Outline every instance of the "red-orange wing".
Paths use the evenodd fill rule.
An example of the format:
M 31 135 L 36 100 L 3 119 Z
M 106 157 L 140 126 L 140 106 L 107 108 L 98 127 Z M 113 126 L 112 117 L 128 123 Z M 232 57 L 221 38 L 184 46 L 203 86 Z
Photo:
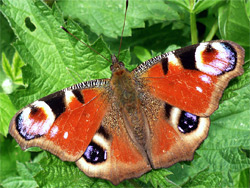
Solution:
M 230 41 L 212 41 L 210 42 L 202 43 L 183 48 L 154 58 L 145 62 L 134 70 L 134 74 L 141 79 L 141 81 L 151 94 L 173 106 L 177 107 L 183 110 L 199 116 L 208 116 L 216 110 L 223 91 L 232 78 L 242 74 L 243 70 L 242 66 L 244 62 L 244 51 L 242 47 Z
M 150 132 L 151 134 L 148 141 L 147 149 L 147 153 L 150 159 L 151 164 L 153 168 L 157 168 L 168 167 L 180 161 L 192 160 L 194 153 L 197 148 L 207 136 L 210 124 L 209 117 L 201 117 L 187 112 L 179 109 L 161 101 L 159 103 L 158 110 L 156 114 L 157 117 L 148 119 Z M 155 112 L 155 109 L 150 108 L 151 112 Z
M 106 112 L 109 107 L 106 90 L 105 86 L 108 84 L 109 80 L 95 80 L 93 81 L 85 82 L 57 92 L 41 99 L 20 110 L 13 118 L 10 124 L 9 132 L 16 140 L 23 149 L 26 149 L 33 146 L 37 146 L 50 152 L 58 156 L 63 160 L 71 161 L 75 161 L 81 157 L 97 131 Z
M 135 69 L 133 73 L 138 80 L 138 89 L 142 92 L 141 96 L 142 103 L 148 122 L 150 135 L 147 141 L 146 151 L 149 157 L 152 168 L 168 167 L 179 161 L 189 160 L 193 159 L 194 152 L 197 148 L 207 136 L 210 124 L 209 117 L 218 107 L 219 100 L 223 91 L 231 79 L 243 73 L 244 51 L 239 45 L 229 41 L 212 41 L 191 46 L 158 56 L 144 63 Z

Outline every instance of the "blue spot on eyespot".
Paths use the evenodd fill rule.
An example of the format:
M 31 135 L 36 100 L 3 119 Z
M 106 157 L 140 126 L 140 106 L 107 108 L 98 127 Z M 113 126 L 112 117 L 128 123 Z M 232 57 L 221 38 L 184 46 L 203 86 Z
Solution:
M 194 130 L 198 127 L 199 119 L 199 117 L 190 113 L 183 111 L 182 112 L 179 120 L 178 129 L 183 133 L 188 133 Z
M 89 162 L 93 164 L 100 163 L 106 161 L 107 157 L 107 153 L 104 149 L 93 142 L 91 142 L 85 151 L 83 155 L 83 156 L 87 162 Z

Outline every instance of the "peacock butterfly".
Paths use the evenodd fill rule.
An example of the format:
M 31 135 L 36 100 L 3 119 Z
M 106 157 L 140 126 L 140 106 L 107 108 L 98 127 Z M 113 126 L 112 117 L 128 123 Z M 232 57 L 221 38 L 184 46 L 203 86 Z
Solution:
M 210 123 L 209 116 L 218 108 L 218 104 L 224 90 L 231 79 L 243 73 L 244 51 L 238 44 L 230 41 L 219 40 L 194 45 L 163 54 L 144 62 L 131 72 L 127 70 L 121 62 L 113 54 L 111 67 L 112 75 L 111 79 L 101 79 L 84 82 L 77 84 L 40 99 L 20 110 L 13 118 L 10 123 L 9 132 L 17 141 L 23 149 L 36 146 L 49 151 L 63 160 L 76 162 L 77 166 L 87 175 L 93 177 L 98 177 L 109 180 L 115 185 L 126 179 L 140 176 L 153 168 L 168 167 L 179 161 L 192 160 L 194 152 L 203 140 L 207 137 Z

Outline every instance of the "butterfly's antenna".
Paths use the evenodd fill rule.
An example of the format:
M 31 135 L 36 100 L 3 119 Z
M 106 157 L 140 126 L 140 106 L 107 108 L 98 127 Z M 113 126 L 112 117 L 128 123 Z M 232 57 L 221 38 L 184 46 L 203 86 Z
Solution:
M 122 32 L 121 37 L 120 43 L 119 50 L 117 58 L 119 61 L 119 58 L 121 47 L 122 42 L 123 34 L 124 31 L 126 18 L 128 6 L 128 0 L 126 0 L 126 6 L 124 20 Z
M 102 57 L 109 62 L 112 63 L 111 61 L 98 52 L 90 46 L 84 42 L 82 41 L 77 37 L 67 30 L 67 29 L 62 26 L 60 26 L 63 30 L 72 36 L 80 42 L 86 46 L 94 52 Z

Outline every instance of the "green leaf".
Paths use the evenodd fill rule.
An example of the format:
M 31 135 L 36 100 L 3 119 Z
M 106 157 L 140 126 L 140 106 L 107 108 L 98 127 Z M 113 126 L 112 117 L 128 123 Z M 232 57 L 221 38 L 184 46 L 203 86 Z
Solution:
M 66 162 L 61 161 L 61 160 L 54 156 L 48 153 L 47 156 L 40 161 L 41 167 L 44 169 L 40 173 L 36 175 L 35 179 L 38 183 L 39 187 L 91 187 L 91 186 L 95 181 L 95 179 L 91 178 L 88 177 L 77 168 L 74 163 Z
M 198 0 L 195 4 L 194 6 L 194 10 L 193 11 L 197 14 L 205 10 L 210 7 L 214 6 L 222 1 L 220 0 L 211 0 L 213 1 L 209 0 Z
M 13 77 L 11 66 L 9 62 L 4 53 L 2 53 L 2 58 L 1 63 L 2 61 L 2 66 L 3 70 L 7 76 L 9 76 L 13 81 L 14 79 L 14 75 Z
M 180 46 L 174 44 L 169 46 L 168 46 L 166 50 L 163 52 L 170 52 L 175 50 L 181 48 Z
M 174 8 L 178 7 L 182 7 L 186 9 L 185 10 L 189 11 L 190 7 L 190 1 L 188 0 L 169 0 L 168 2 L 171 4 L 177 6 Z
M 5 53 L 6 57 L 7 55 L 8 60 L 11 60 L 15 51 L 14 50 L 13 46 L 10 44 L 15 41 L 16 38 L 7 20 L 3 15 L 1 12 L 0 14 L 1 29 L 0 36 L 0 60 L 2 57 L 2 53 Z
M 149 51 L 153 51 L 164 52 L 167 47 L 173 44 L 180 46 L 186 46 L 190 44 L 190 40 L 185 36 L 182 37 L 182 40 L 179 40 L 180 36 L 184 35 L 183 32 L 187 32 L 182 29 L 172 29 L 173 25 L 169 25 L 155 24 L 156 25 L 148 26 L 144 29 L 139 29 L 133 30 L 133 36 L 129 37 L 123 38 L 123 42 L 122 44 L 125 49 L 127 48 L 131 48 L 132 49 L 136 46 L 141 46 L 145 48 Z M 119 43 L 117 39 L 115 44 L 111 43 L 111 48 L 114 49 L 118 49 Z M 109 39 L 108 41 L 108 45 L 110 43 Z
M 16 187 L 25 187 L 34 188 L 38 187 L 38 185 L 34 179 L 33 176 L 37 174 L 41 169 L 39 165 L 39 164 L 32 163 L 28 163 L 24 164 L 19 162 L 17 162 L 17 168 L 18 174 L 21 176 L 11 177 L 10 177 L 6 179 L 2 182 L 3 187 L 11 187 L 9 188 Z
M 115 0 L 105 1 L 94 0 L 80 1 L 75 1 L 65 0 L 63 1 L 58 1 L 58 5 L 63 11 L 65 15 L 77 20 L 80 20 L 81 23 L 90 27 L 90 29 L 98 35 L 103 34 L 109 37 L 116 38 L 121 35 L 123 24 L 125 12 L 125 5 L 126 1 L 119 1 Z M 179 18 L 178 14 L 169 6 L 165 4 L 163 0 L 139 0 L 135 1 L 129 1 L 129 6 L 127 14 L 126 22 L 126 26 L 124 32 L 124 36 L 131 36 L 131 28 L 141 28 L 145 26 L 144 21 L 149 20 L 153 21 L 156 23 L 160 21 L 171 20 L 178 20 Z
M 247 168 L 243 170 L 239 173 L 234 173 L 232 177 L 235 183 L 234 186 L 237 187 L 249 187 L 250 177 L 250 170 Z
M 14 83 L 19 84 L 23 84 L 22 77 L 21 67 L 24 65 L 24 62 L 21 60 L 19 55 L 17 54 L 19 53 L 15 53 L 13 59 L 12 70 L 14 77 Z
M 167 178 L 168 175 L 172 174 L 171 172 L 165 169 L 159 169 L 157 170 L 153 170 L 150 172 L 146 174 L 140 178 L 139 179 L 144 181 L 146 182 L 150 182 L 153 186 L 154 187 L 170 187 L 175 186 L 173 187 L 178 187 L 178 185 L 177 185 L 173 182 L 172 182 L 168 179 Z
M 244 0 L 240 0 L 236 1 L 235 0 L 231 0 L 227 5 L 220 8 L 219 11 L 219 29 L 223 39 L 229 40 L 236 41 L 241 45 L 248 47 L 250 47 L 250 22 L 246 12 L 246 7 L 245 2 Z
M 246 8 L 247 16 L 250 17 L 250 1 L 247 1 L 246 4 Z
M 205 187 L 225 187 L 220 183 L 223 181 L 223 177 L 221 173 L 222 172 L 217 172 L 209 173 L 208 171 L 204 171 L 200 173 L 195 177 L 191 179 L 186 183 L 182 186 L 185 187 Z
M 35 180 L 32 178 L 33 179 L 29 178 L 32 176 L 32 177 L 36 175 L 42 170 L 39 164 L 37 163 L 27 163 L 27 161 L 24 165 L 24 163 L 17 162 L 17 170 L 20 176 L 24 179 L 31 180 Z
M 18 1 L 12 2 L 4 1 L 5 4 L 2 8 L 3 12 L 10 20 L 12 27 L 15 27 L 15 32 L 19 39 L 14 45 L 20 55 L 25 62 L 29 63 L 22 68 L 23 72 L 23 79 L 24 83 L 30 86 L 25 90 L 17 91 L 10 95 L 11 100 L 14 101 L 18 108 L 22 107 L 35 100 L 40 98 L 45 95 L 75 84 L 67 69 L 78 70 L 78 73 L 89 79 L 93 79 L 103 77 L 110 77 L 109 66 L 110 64 L 102 58 L 63 31 L 60 27 L 63 23 L 63 21 L 59 22 L 60 18 L 54 16 L 52 11 L 40 1 Z M 101 53 L 108 58 L 110 57 L 110 53 L 100 37 L 92 47 L 97 51 Z M 72 33 L 83 40 L 87 40 L 85 34 L 81 31 L 79 27 L 69 20 L 67 27 Z M 30 31 L 26 26 L 24 21 L 28 16 L 36 28 L 34 31 Z M 18 9 L 13 7 L 27 7 Z M 28 8 L 32 6 L 32 10 Z M 19 17 L 13 15 L 21 15 Z M 57 83 L 52 85 L 51 83 Z M 98 68 L 95 67 L 96 64 Z
M 8 126 L 10 122 L 12 117 L 13 117 L 16 111 L 16 110 L 9 98 L 6 94 L 0 93 L 0 125 L 0 134 L 4 135 L 2 136 L 7 136 L 8 130 Z
M 17 148 L 17 144 L 15 140 L 5 139 L 0 134 L 0 147 L 1 151 L 0 164 L 0 172 L 1 176 L 0 177 L 0 183 L 4 181 L 3 180 L 10 178 L 8 177 L 13 177 L 17 176 L 18 172 L 16 168 L 16 163 L 17 161 L 21 162 L 25 162 L 30 160 L 30 153 L 28 152 L 23 152 L 19 146 Z
M 142 47 L 138 46 L 135 46 L 134 48 L 134 52 L 138 59 L 142 62 L 143 62 L 151 58 L 151 56 L 150 52 L 146 49 Z
M 3 70 L 7 77 L 11 79 L 12 83 L 10 83 L 11 87 L 12 87 L 11 90 L 3 87 L 8 87 L 8 85 L 6 86 L 6 83 L 3 82 L 2 85 L 3 89 L 7 94 L 12 93 L 12 89 L 14 87 L 18 87 L 15 85 L 23 85 L 22 75 L 21 68 L 24 64 L 24 63 L 20 58 L 17 52 L 16 51 L 13 58 L 12 67 L 11 65 L 3 52 L 2 57 L 2 66 Z

